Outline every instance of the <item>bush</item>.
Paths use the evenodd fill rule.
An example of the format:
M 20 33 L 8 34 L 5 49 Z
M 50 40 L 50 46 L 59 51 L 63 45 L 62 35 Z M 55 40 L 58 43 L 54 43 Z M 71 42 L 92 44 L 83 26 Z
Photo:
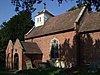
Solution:
M 15 74 L 22 74 L 35 75 L 70 75 L 72 74 L 68 72 L 67 69 L 57 68 L 47 68 L 43 69 L 42 68 L 38 69 L 34 69 L 26 70 L 19 71 Z
M 55 67 L 49 68 L 42 68 L 34 69 L 26 70 L 22 70 L 17 72 L 16 75 L 100 75 L 100 69 L 98 69 L 94 72 L 91 72 L 91 69 L 87 66 L 80 66 L 82 67 L 77 67 L 69 69 L 65 68 L 53 68 Z

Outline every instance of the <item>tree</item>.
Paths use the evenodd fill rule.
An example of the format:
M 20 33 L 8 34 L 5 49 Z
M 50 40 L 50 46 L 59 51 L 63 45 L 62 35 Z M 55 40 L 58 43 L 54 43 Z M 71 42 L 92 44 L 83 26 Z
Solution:
M 31 15 L 31 13 L 26 11 L 20 11 L 19 13 L 11 18 L 10 19 L 8 22 L 3 22 L 0 30 L 0 59 L 1 57 L 4 62 L 4 57 L 6 48 L 9 40 L 12 40 L 14 42 L 17 38 L 21 40 L 24 40 L 24 35 L 33 27 L 34 23 L 32 20 Z
M 15 10 L 18 11 L 19 11 L 19 7 L 23 7 L 22 8 L 31 12 L 35 11 L 36 9 L 35 7 L 34 9 L 34 4 L 37 4 L 35 3 L 39 4 L 44 0 L 11 0 L 11 3 L 15 6 L 16 6 Z M 64 1 L 68 2 L 66 1 L 76 1 L 78 7 L 79 5 L 79 7 L 85 4 L 89 5 L 88 6 L 89 11 L 93 10 L 92 9 L 91 6 L 95 6 L 96 7 L 96 11 L 100 11 L 100 0 L 66 0 Z M 61 3 L 65 0 L 62 0 L 58 0 L 58 3 L 61 4 L 63 4 Z M 53 1 L 55 0 L 50 0 Z
M 26 11 L 20 11 L 19 13 L 11 18 L 10 19 L 8 22 L 3 23 L 3 26 L 1 30 L 2 30 L 2 37 L 4 38 L 1 38 L 7 40 L 11 39 L 13 41 L 17 40 L 15 39 L 18 38 L 21 40 L 24 40 L 24 34 L 28 32 L 30 29 L 30 27 L 31 29 L 34 23 L 32 20 L 31 15 L 31 13 Z

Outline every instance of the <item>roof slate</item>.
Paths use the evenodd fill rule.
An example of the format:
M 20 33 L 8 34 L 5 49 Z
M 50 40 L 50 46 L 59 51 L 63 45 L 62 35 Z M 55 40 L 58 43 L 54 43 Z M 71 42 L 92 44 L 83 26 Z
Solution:
M 55 33 L 56 32 L 63 31 L 67 30 L 72 29 L 74 28 L 74 24 L 75 20 L 79 14 L 81 10 L 82 9 L 75 9 L 77 10 L 70 11 L 66 13 L 59 15 L 55 17 L 53 17 L 46 21 L 44 25 L 37 27 L 35 27 L 29 35 L 25 36 L 25 38 L 29 38 L 43 35 L 48 34 Z
M 33 29 L 30 34 L 29 33 L 26 37 L 25 35 L 25 39 L 32 38 L 45 35 L 54 33 L 67 30 L 73 29 L 74 31 L 74 25 L 75 21 L 79 14 L 81 10 L 81 8 L 79 9 L 78 7 L 78 9 L 71 11 L 68 12 L 57 16 L 55 17 L 53 17 L 46 21 L 44 25 L 37 27 L 33 28 Z M 80 32 L 78 33 L 92 31 L 96 30 L 100 30 L 100 12 L 90 12 L 92 13 L 88 13 L 85 17 L 86 17 L 82 23 L 82 26 L 81 24 L 78 32 Z
M 79 32 L 85 32 L 97 30 L 100 30 L 100 12 L 95 12 L 93 13 L 94 12 L 90 13 L 86 16 L 86 18 L 82 24 L 79 30 Z
M 23 52 L 26 54 L 42 54 L 42 53 L 38 45 L 36 44 L 38 43 L 28 42 L 21 41 L 22 46 L 23 46 L 25 51 Z
M 52 16 L 54 16 L 52 13 L 44 9 L 43 11 L 38 12 L 36 16 L 37 16 L 43 13 L 46 13 Z

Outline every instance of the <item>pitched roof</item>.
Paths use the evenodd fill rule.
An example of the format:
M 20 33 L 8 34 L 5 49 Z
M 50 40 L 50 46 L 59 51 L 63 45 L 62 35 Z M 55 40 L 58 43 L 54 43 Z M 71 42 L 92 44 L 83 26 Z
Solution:
M 81 9 L 75 9 L 77 10 L 70 11 L 66 13 L 59 15 L 55 17 L 53 17 L 46 21 L 44 25 L 42 26 L 36 27 L 32 30 L 34 31 L 30 31 L 32 32 L 28 35 L 24 37 L 26 38 L 29 38 L 39 36 L 53 33 L 61 31 L 70 30 L 68 29 L 73 29 L 74 28 L 74 24 L 75 20 L 79 14 L 79 11 L 80 13 Z
M 25 42 L 21 41 L 21 43 L 25 51 L 23 52 L 26 54 L 42 54 L 42 53 L 38 45 L 36 44 L 38 43 L 29 42 Z
M 7 53 L 10 49 L 10 52 L 12 50 L 14 45 L 12 41 L 13 40 L 9 40 L 6 50 Z
M 46 13 L 52 16 L 54 16 L 52 13 L 44 9 L 43 11 L 38 12 L 36 16 L 37 16 L 43 13 Z
M 94 12 L 90 13 L 86 16 L 86 18 L 82 24 L 79 30 L 79 32 L 88 32 L 98 30 L 100 30 L 100 12 L 98 12 L 92 13 Z
M 9 40 L 8 45 L 10 45 L 10 46 L 13 50 L 13 45 L 14 47 L 12 40 Z

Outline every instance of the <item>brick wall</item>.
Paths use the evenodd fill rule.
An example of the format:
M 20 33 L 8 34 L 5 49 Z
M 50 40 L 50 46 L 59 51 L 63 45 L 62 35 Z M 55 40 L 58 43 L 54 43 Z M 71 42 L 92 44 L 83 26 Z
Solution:
M 19 40 L 16 40 L 15 44 L 14 44 L 13 57 L 13 68 L 14 66 L 14 57 L 17 52 L 19 58 L 19 62 L 17 63 L 19 63 L 19 67 L 18 70 L 22 70 L 22 51 L 23 51 L 20 46 L 19 44 Z
M 23 69 L 27 69 L 26 62 L 28 60 L 32 61 L 31 60 L 28 56 L 27 57 L 24 53 L 23 55 L 23 61 L 22 59 L 23 64 L 22 62 Z
M 83 63 L 90 64 L 91 62 L 95 62 L 100 61 L 100 32 L 93 32 L 95 33 L 90 33 L 82 34 L 81 37 L 81 46 L 80 44 L 81 48 L 80 46 L 81 54 L 81 62 Z
M 26 55 L 28 54 L 23 54 L 23 69 L 27 69 L 26 64 L 27 59 L 28 60 L 31 61 L 33 68 L 38 68 L 39 64 L 38 66 L 39 62 L 42 62 L 42 55 L 38 54 L 40 55 L 36 54 L 30 54 Z
M 13 63 L 12 58 L 12 52 L 13 48 L 12 41 L 10 40 L 7 47 L 6 52 L 6 59 L 5 57 L 6 62 L 6 66 L 8 69 L 12 69 L 12 61 Z
M 76 54 L 75 39 L 75 33 L 76 32 L 73 31 L 69 32 L 57 34 L 46 36 L 37 38 L 26 40 L 24 41 L 35 42 L 36 42 L 41 50 L 43 54 L 42 62 L 46 62 L 46 61 L 50 60 L 50 55 L 49 57 L 50 53 L 50 47 L 51 49 L 50 43 L 53 38 L 55 38 L 59 40 L 59 43 L 61 47 L 62 54 L 67 64 L 69 63 L 76 64 Z

